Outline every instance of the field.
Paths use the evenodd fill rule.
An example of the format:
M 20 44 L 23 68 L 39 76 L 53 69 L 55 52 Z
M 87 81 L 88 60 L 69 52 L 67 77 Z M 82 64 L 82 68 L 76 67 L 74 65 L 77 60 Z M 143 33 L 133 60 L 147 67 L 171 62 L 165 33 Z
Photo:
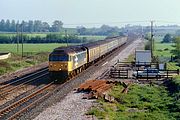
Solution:
M 176 47 L 172 47 L 176 44 L 172 43 L 161 43 L 161 42 L 163 38 L 164 37 L 155 37 L 155 48 L 154 55 L 158 57 L 161 63 L 162 62 L 166 62 L 167 64 L 167 68 L 173 70 L 175 70 L 180 69 L 180 67 L 178 67 L 176 62 L 168 62 L 171 60 L 171 56 L 174 56 L 172 52 L 175 48 Z
M 89 40 L 102 40 L 106 38 L 106 36 L 92 36 L 84 35 L 80 35 L 82 36 L 78 36 L 82 38 L 83 37 L 85 37 Z
M 58 43 L 60 44 L 56 43 L 52 43 L 47 44 L 24 44 L 24 52 L 27 53 L 31 53 L 33 54 L 43 52 L 50 52 L 55 48 L 63 46 L 67 46 L 68 45 L 64 43 Z M 9 52 L 17 54 L 17 48 L 17 44 L 0 44 L 0 52 Z M 19 44 L 19 52 L 18 54 L 21 54 L 22 46 L 23 45 Z M 69 45 L 77 45 L 75 44 L 67 44 Z
M 169 57 L 173 54 L 170 52 L 174 49 L 173 45 L 175 44 L 173 43 L 161 43 L 161 42 L 163 38 L 161 37 L 156 37 L 155 40 L 155 51 L 154 52 L 155 56 L 160 56 Z
M 174 49 L 173 45 L 175 44 L 173 43 L 164 43 L 156 42 L 155 47 L 156 50 L 155 53 L 156 56 L 162 56 L 169 57 L 173 54 L 170 52 Z
M 30 37 L 36 37 L 37 36 L 42 37 L 46 37 L 46 33 L 23 33 L 26 35 Z M 0 33 L 0 37 L 1 36 L 11 37 L 16 36 L 16 33 Z

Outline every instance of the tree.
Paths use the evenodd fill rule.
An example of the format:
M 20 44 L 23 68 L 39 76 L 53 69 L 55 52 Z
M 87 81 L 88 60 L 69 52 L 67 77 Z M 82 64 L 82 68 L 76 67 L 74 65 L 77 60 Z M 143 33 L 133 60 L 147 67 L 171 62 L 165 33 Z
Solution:
M 177 30 L 175 34 L 176 36 L 180 36 L 180 30 Z
M 5 20 L 3 18 L 0 23 L 0 31 L 4 31 L 5 29 Z
M 43 22 L 42 25 L 42 32 L 49 32 L 50 26 L 47 22 Z
M 61 21 L 57 20 L 56 19 L 53 23 L 52 28 L 52 32 L 60 32 L 61 29 L 63 24 Z
M 10 29 L 10 25 L 11 27 L 10 22 L 10 21 L 11 20 L 7 19 L 5 25 L 5 31 L 9 31 Z
M 11 23 L 10 30 L 11 32 L 15 32 L 16 30 L 16 25 L 15 20 L 12 20 Z
M 35 20 L 34 23 L 34 32 L 41 32 L 42 30 L 42 22 L 39 20 Z
M 180 60 L 180 37 L 176 37 L 175 40 L 175 55 L 178 57 L 176 58 Z
M 172 36 L 170 34 L 166 34 L 164 37 L 162 42 L 164 43 L 168 43 L 172 42 Z
M 28 32 L 32 33 L 33 31 L 34 33 L 34 22 L 31 20 L 29 20 L 28 25 Z
M 85 35 L 86 33 L 86 28 L 82 26 L 78 27 L 77 28 L 77 32 L 81 35 Z
M 23 24 L 23 32 L 28 32 L 29 28 L 28 27 L 28 23 L 27 22 L 23 20 L 21 23 L 22 26 Z

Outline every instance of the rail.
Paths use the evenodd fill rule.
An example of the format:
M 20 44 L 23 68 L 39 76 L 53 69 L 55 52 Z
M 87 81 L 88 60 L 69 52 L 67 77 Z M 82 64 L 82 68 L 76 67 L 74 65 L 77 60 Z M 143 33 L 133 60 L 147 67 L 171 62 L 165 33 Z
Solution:
M 23 77 L 11 82 L 7 81 L 3 82 L 0 83 L 1 87 L 0 85 L 0 89 L 2 89 L 8 86 L 16 83 L 21 82 L 21 81 L 33 76 L 48 70 L 47 66 L 46 68 L 43 69 L 37 72 L 24 77 Z M 9 83 L 8 84 L 8 82 L 9 82 Z
M 49 73 L 45 73 L 41 75 L 31 79 L 20 84 L 12 87 L 11 88 L 7 87 L 6 88 L 6 89 L 1 92 L 0 93 L 1 98 L 2 97 L 6 95 L 10 92 L 16 89 L 21 87 L 26 84 L 34 81 L 37 80 L 37 79 L 42 77 L 48 74 Z
M 53 85 L 54 81 L 46 85 L 42 88 L 37 91 L 34 92 L 26 97 L 23 98 L 12 104 L 1 110 L 0 111 L 0 118 L 1 118 L 5 115 L 12 111 L 14 109 L 18 107 L 31 99 L 35 97 L 43 92 L 51 86 Z M 15 115 L 17 115 L 16 113 Z

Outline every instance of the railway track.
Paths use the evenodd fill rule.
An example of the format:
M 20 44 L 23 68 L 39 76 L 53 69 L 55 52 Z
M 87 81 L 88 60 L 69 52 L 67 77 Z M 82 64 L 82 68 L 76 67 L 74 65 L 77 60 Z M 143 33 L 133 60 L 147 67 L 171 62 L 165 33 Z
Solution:
M 43 69 L 41 69 L 41 70 L 37 72 L 24 77 L 19 79 L 15 81 L 10 82 L 8 81 L 9 82 L 5 84 L 6 83 L 0 83 L 3 84 L 3 85 L 0 86 L 0 95 L 1 99 L 2 99 L 11 92 L 16 89 L 21 88 L 26 85 L 37 80 L 42 77 L 48 75 L 48 69 L 47 67 Z
M 27 75 L 20 78 L 7 81 L 3 82 L 0 82 L 0 90 L 10 85 L 16 84 L 20 82 L 22 82 L 27 79 L 31 77 L 35 77 L 33 76 L 36 75 L 43 73 L 41 72 L 48 72 L 48 67 L 44 67 L 46 68 L 43 68 L 33 73 Z
M 0 110 L 0 119 L 8 119 L 10 120 L 16 118 L 19 114 L 23 112 L 33 105 L 41 100 L 48 95 L 49 95 L 50 91 L 54 90 L 54 81 L 50 83 L 41 88 L 36 91 L 35 91 L 29 95 L 19 100 L 14 103 L 13 103 L 6 107 Z M 21 110 L 20 108 L 23 106 L 23 107 Z M 17 111 L 18 107 L 20 107 L 19 110 L 18 109 Z M 13 116 L 12 114 L 13 111 Z M 6 117 L 7 115 L 8 117 Z M 9 116 L 8 115 L 9 113 Z
M 119 48 L 113 52 L 113 55 L 111 54 L 108 55 L 100 61 L 99 61 L 95 64 L 91 66 L 86 70 L 81 73 L 63 84 L 59 85 L 58 86 L 53 84 L 55 82 L 52 82 L 46 85 L 40 89 L 25 97 L 24 97 L 16 102 L 15 102 L 8 106 L 2 109 L 0 109 L 0 119 L 10 119 L 8 120 L 14 119 L 21 115 L 26 111 L 31 108 L 38 103 L 39 104 L 47 98 L 51 97 L 49 96 L 55 96 L 53 95 L 60 96 L 57 98 L 61 98 L 74 88 L 81 84 L 82 83 L 87 80 L 87 79 L 91 74 L 91 73 L 95 71 L 91 69 L 94 69 L 94 67 L 98 67 L 98 65 L 102 65 L 103 64 L 110 59 L 112 59 L 113 56 L 119 53 L 119 52 L 133 42 L 131 41 L 128 42 L 128 43 L 120 48 Z M 59 93 L 57 92 L 62 91 Z M 87 74 L 84 73 L 88 72 L 87 73 Z M 35 106 L 34 108 L 36 108 Z
M 23 113 L 27 111 L 27 110 L 31 108 L 38 103 L 39 103 L 47 98 L 57 91 L 58 91 L 64 87 L 64 86 L 68 86 L 68 85 L 73 79 L 70 80 L 60 85 L 53 84 L 57 81 L 55 80 L 53 81 L 41 88 L 36 91 L 35 91 L 29 95 L 17 101 L 2 109 L 0 109 L 0 119 L 4 119 L 9 120 L 17 119 L 19 115 L 20 116 Z M 21 110 L 21 108 L 18 107 L 20 107 L 23 106 Z

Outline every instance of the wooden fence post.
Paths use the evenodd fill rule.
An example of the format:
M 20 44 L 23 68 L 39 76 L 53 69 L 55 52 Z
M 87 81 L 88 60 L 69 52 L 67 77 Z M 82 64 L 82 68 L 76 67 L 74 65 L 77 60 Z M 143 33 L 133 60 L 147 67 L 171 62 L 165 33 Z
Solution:
M 180 72 L 179 74 L 180 70 L 178 69 L 177 68 L 177 73 L 179 76 Z

